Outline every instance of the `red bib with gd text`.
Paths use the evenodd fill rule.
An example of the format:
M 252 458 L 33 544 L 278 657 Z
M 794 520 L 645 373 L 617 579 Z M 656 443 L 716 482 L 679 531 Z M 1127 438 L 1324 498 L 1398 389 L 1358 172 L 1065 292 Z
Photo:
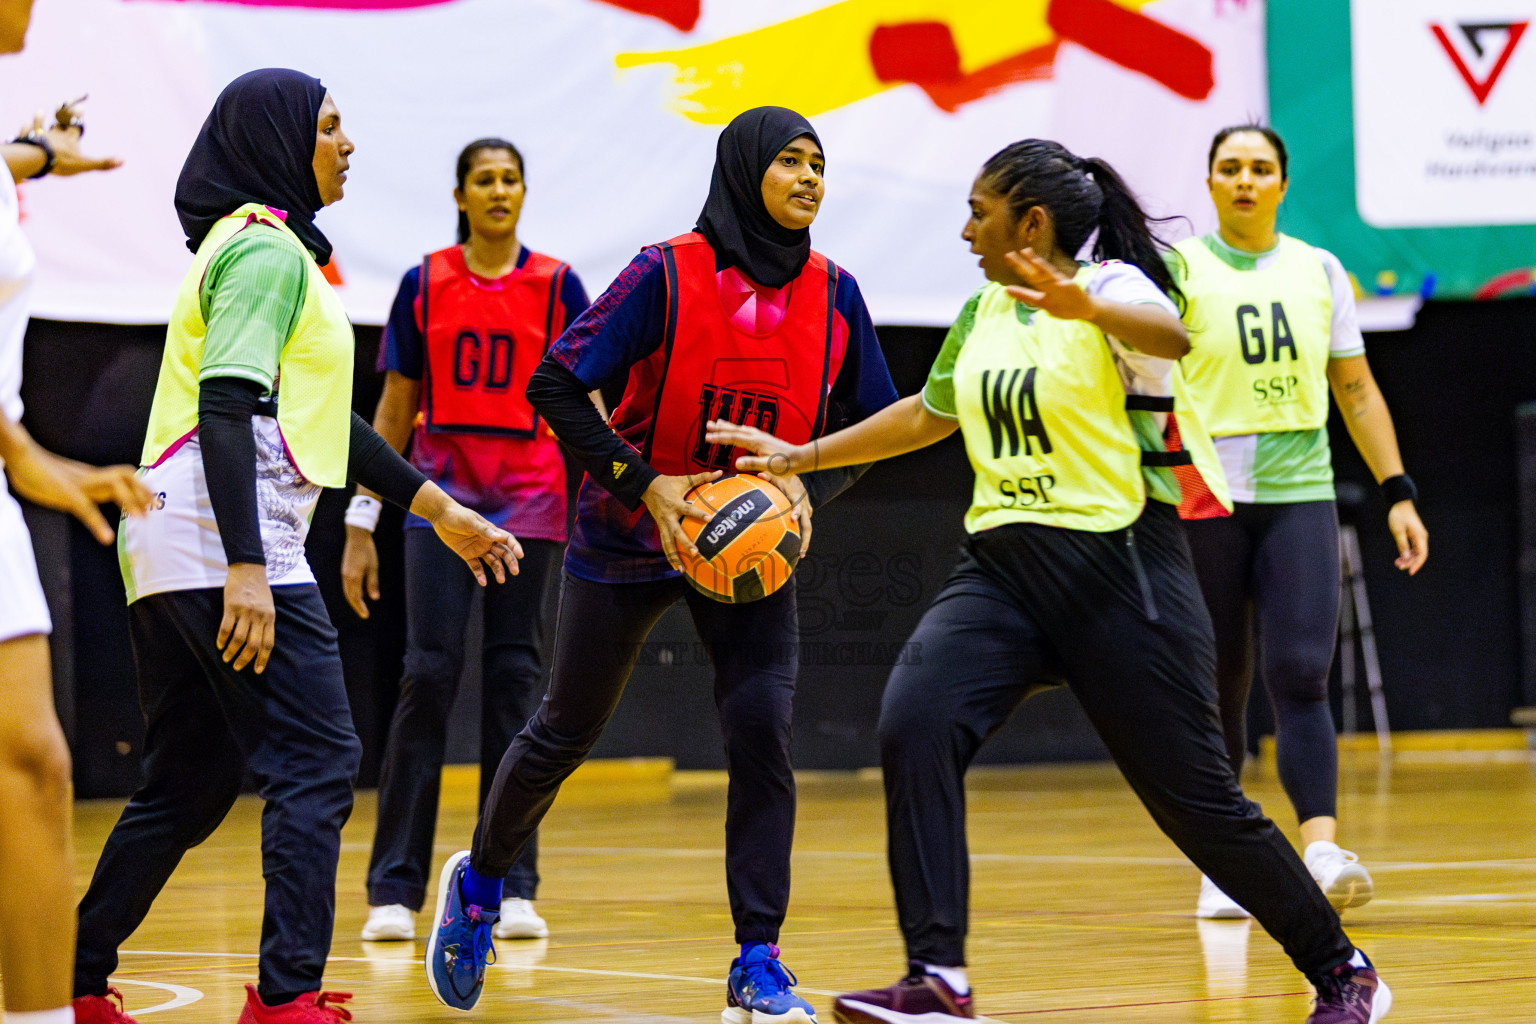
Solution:
M 423 427 L 428 431 L 533 438 L 537 433 L 537 415 L 524 394 L 529 380 L 566 316 L 559 300 L 560 284 L 569 266 L 531 250 L 522 266 L 500 279 L 482 278 L 468 270 L 461 247 L 453 246 L 430 254 L 423 262 L 421 277 L 421 315 L 426 353 L 422 397 Z

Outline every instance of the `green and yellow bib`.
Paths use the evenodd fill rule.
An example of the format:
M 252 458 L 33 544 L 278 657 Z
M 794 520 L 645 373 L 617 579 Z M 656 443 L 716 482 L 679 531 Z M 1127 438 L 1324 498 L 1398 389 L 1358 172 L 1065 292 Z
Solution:
M 1327 377 L 1333 308 L 1332 295 L 1326 272 L 1313 247 L 1282 234 L 1273 262 L 1260 269 L 1238 269 L 1212 252 L 1206 238 L 1188 238 L 1174 247 L 1185 263 L 1181 283 L 1187 302 L 1184 319 L 1191 335 L 1191 352 L 1181 360 L 1186 383 L 1202 422 L 1213 437 L 1318 429 L 1326 423 L 1329 404 Z
M 307 481 L 331 488 L 346 484 L 354 344 L 353 329 L 337 294 L 295 234 L 268 207 L 249 203 L 216 223 L 206 236 L 180 286 L 173 308 L 141 462 L 145 466 L 157 466 L 197 430 L 200 374 L 207 327 L 198 296 L 205 271 L 221 245 L 252 223 L 268 224 L 303 253 L 308 275 L 305 300 L 293 331 L 280 352 L 274 392 L 279 391 L 277 420 L 284 442 L 296 468 Z
M 1188 407 L 1176 365 L 1172 371 L 1172 397 L 1127 396 L 1105 334 L 1085 321 L 1060 320 L 1015 302 L 998 283 L 989 283 L 974 297 L 965 314 L 972 320 L 953 362 L 954 406 L 976 479 L 965 528 L 973 533 L 1010 523 L 1036 523 L 1100 533 L 1123 528 L 1139 517 L 1149 495 L 1143 467 L 1192 467 L 1198 476 L 1181 475 L 1180 481 L 1195 484 L 1224 511 L 1231 507 L 1212 442 Z M 1132 415 L 1171 413 L 1168 442 L 1152 431 L 1161 448 L 1145 450 Z M 1097 268 L 1091 265 L 1079 271 L 1076 281 L 1086 288 Z

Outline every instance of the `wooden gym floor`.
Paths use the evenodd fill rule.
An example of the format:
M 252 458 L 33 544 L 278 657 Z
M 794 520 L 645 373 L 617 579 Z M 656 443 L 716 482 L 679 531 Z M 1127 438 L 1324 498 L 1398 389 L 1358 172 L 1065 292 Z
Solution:
M 1199 876 L 1155 829 L 1110 765 L 1069 765 L 977 770 L 971 777 L 969 824 L 974 864 L 970 960 L 979 1011 L 994 1019 L 1036 1024 L 1301 1022 L 1309 1009 L 1307 987 L 1263 930 L 1240 923 L 1197 922 L 1192 915 Z M 553 931 L 547 942 L 503 942 L 475 1015 L 486 1022 L 715 1022 L 723 1003 L 723 977 L 733 951 L 722 868 L 723 776 L 643 764 L 583 768 L 548 818 L 543 833 L 541 908 Z M 1342 840 L 1372 869 L 1379 896 L 1345 918 L 1351 934 L 1375 959 L 1397 997 L 1390 1022 L 1536 1022 L 1536 757 L 1515 743 L 1502 750 L 1401 749 L 1390 761 L 1346 748 L 1341 781 Z M 792 905 L 782 942 L 786 961 L 827 1023 L 833 993 L 895 981 L 904 968 L 884 859 L 883 818 L 878 774 L 803 774 Z M 154 1024 L 236 1021 L 246 981 L 255 979 L 262 897 L 258 801 L 245 797 L 211 840 L 188 855 L 141 930 L 127 943 L 116 979 L 135 1014 Z M 364 792 L 343 839 L 336 934 L 326 987 L 354 993 L 357 1024 L 464 1020 L 435 1002 L 426 984 L 417 943 L 364 944 L 356 937 L 366 914 L 363 883 L 376 808 L 372 792 Z M 436 860 L 467 843 L 473 824 L 473 774 L 449 769 Z M 121 804 L 83 801 L 76 813 L 78 883 L 83 887 Z M 1246 787 L 1292 834 L 1295 823 L 1268 761 L 1251 766 Z

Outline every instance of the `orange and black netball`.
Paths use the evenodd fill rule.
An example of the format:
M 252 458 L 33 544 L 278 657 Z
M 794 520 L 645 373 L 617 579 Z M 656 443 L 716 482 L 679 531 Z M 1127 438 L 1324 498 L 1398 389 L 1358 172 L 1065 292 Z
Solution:
M 722 603 L 744 603 L 762 599 L 785 585 L 798 562 L 801 540 L 793 505 L 781 489 L 761 477 L 735 474 L 694 488 L 688 495 L 689 500 L 710 512 L 709 520 L 682 519 L 683 529 L 700 553 L 695 556 L 683 549 L 679 552 L 686 577 L 696 590 Z

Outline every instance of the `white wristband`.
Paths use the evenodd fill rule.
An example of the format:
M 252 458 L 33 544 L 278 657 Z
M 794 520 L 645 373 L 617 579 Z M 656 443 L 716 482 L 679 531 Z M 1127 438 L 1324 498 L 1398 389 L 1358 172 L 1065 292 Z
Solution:
M 380 502 L 373 498 L 357 494 L 350 501 L 344 520 L 345 524 L 363 529 L 370 533 L 375 532 L 380 516 L 382 507 Z

